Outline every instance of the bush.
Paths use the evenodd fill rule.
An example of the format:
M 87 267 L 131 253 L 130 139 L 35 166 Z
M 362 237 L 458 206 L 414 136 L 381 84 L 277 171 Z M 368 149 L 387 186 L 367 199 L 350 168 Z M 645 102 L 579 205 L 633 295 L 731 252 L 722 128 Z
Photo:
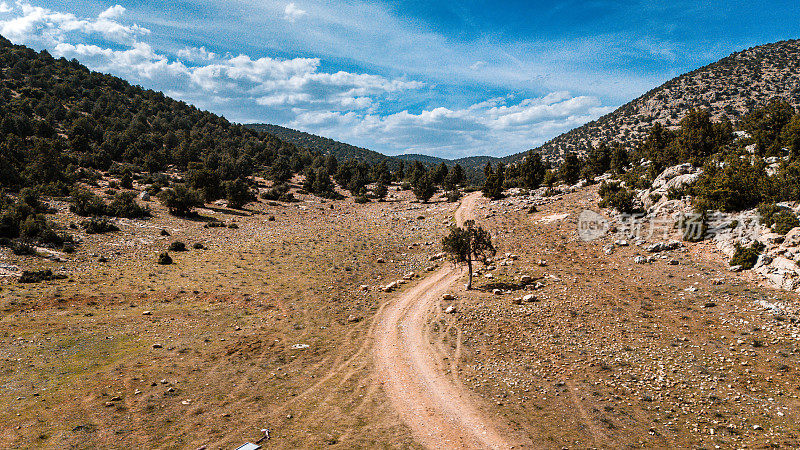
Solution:
M 186 247 L 185 243 L 184 243 L 180 241 L 175 241 L 170 245 L 168 249 L 169 251 L 182 252 L 187 251 L 187 247 Z
M 630 214 L 638 211 L 639 209 L 635 207 L 635 192 L 622 187 L 620 183 L 610 182 L 603 182 L 599 190 L 599 194 L 601 197 L 600 207 L 610 207 L 615 209 L 624 214 Z
M 65 279 L 67 276 L 59 274 L 55 274 L 49 269 L 45 270 L 39 271 L 23 271 L 18 282 L 23 283 L 35 283 L 43 281 L 47 281 L 59 279 Z
M 360 204 L 369 203 L 369 198 L 364 195 L 363 195 L 356 197 L 354 200 L 354 202 Z
M 773 232 L 784 235 L 792 229 L 800 225 L 800 221 L 794 213 L 790 209 L 779 206 L 775 204 L 760 204 L 757 209 L 759 214 L 761 224 L 772 228 Z
M 110 232 L 115 232 L 120 230 L 116 225 L 109 221 L 105 219 L 91 219 L 89 220 L 85 220 L 80 223 L 80 226 L 84 228 L 85 232 L 88 234 L 102 234 Z
M 173 188 L 169 188 L 164 190 L 159 194 L 159 198 L 165 207 L 169 209 L 170 213 L 177 216 L 184 216 L 190 214 L 194 207 L 198 207 L 203 205 L 203 198 L 199 191 L 188 188 L 182 184 L 178 184 Z
M 72 194 L 72 205 L 70 205 L 70 211 L 79 216 L 101 216 L 107 214 L 107 206 L 101 198 L 90 191 L 82 188 L 76 188 Z
M 743 247 L 737 244 L 735 252 L 730 262 L 730 266 L 741 266 L 742 269 L 746 270 L 753 269 L 763 248 L 759 243 L 754 243 L 749 247 Z
M 265 200 L 278 201 L 290 203 L 295 202 L 299 202 L 299 200 L 295 198 L 291 192 L 289 192 L 289 186 L 286 184 L 278 184 L 261 194 L 261 198 Z
M 12 250 L 13 254 L 20 256 L 32 256 L 37 255 L 36 250 L 30 245 L 24 243 L 18 242 L 14 242 L 12 245 Z
M 158 264 L 165 265 L 169 265 L 173 263 L 173 261 L 169 254 L 166 252 L 164 252 L 159 255 L 158 260 Z
M 461 192 L 457 189 L 453 190 L 446 193 L 446 198 L 448 202 L 457 202 L 462 196 Z
M 204 225 L 204 228 L 224 228 L 225 224 L 224 223 L 220 221 L 215 220 L 209 222 Z
M 150 213 L 149 209 L 141 207 L 135 200 L 136 194 L 132 192 L 120 192 L 115 195 L 113 200 L 108 207 L 108 215 L 115 217 L 132 218 L 130 219 L 149 217 Z
M 201 243 L 195 243 L 193 246 L 194 249 L 200 250 L 205 249 L 205 246 Z
M 235 180 L 225 182 L 223 186 L 226 194 L 226 198 L 228 202 L 228 207 L 235 209 L 240 209 L 245 205 L 256 200 L 246 180 L 240 178 Z

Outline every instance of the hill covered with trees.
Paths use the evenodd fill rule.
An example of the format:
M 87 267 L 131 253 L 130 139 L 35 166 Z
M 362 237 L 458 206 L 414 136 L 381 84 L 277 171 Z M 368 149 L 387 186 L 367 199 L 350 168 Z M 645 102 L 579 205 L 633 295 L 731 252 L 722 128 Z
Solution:
M 596 147 L 604 142 L 610 145 L 617 142 L 630 149 L 646 137 L 655 123 L 674 130 L 690 110 L 702 108 L 707 111 L 713 120 L 721 120 L 724 116 L 735 122 L 750 112 L 776 99 L 782 99 L 795 107 L 800 106 L 800 40 L 789 40 L 751 48 L 731 55 L 716 62 L 677 77 L 635 99 L 607 115 L 561 135 L 535 149 L 546 160 L 553 162 L 560 161 L 571 152 L 586 156 L 591 146 Z M 520 153 L 504 158 L 505 162 L 519 161 L 527 153 Z
M 398 167 L 398 161 L 393 158 L 371 150 L 355 146 L 312 134 L 277 125 L 269 124 L 248 124 L 244 126 L 255 131 L 268 133 L 277 137 L 284 141 L 311 151 L 319 152 L 324 154 L 329 153 L 341 161 L 351 160 L 359 162 L 366 162 L 372 164 L 378 164 L 384 161 L 392 168 Z

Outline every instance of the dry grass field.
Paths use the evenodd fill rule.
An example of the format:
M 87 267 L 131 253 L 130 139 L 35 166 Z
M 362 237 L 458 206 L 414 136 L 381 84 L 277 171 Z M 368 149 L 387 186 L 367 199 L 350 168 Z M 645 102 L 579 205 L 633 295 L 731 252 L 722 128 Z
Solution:
M 13 274 L 2 278 L 0 298 L 0 448 L 230 448 L 260 439 L 269 448 L 406 448 L 420 445 L 390 401 L 374 367 L 375 315 L 419 282 L 417 276 L 395 293 L 383 293 L 379 287 L 412 272 L 424 278 L 457 205 L 443 202 L 414 203 L 409 192 L 392 191 L 397 201 L 360 205 L 311 199 L 295 204 L 258 204 L 244 214 L 220 208 L 199 211 L 239 228 L 204 228 L 204 222 L 172 218 L 155 202 L 149 204 L 155 216 L 147 221 L 118 221 L 121 232 L 86 236 L 75 254 L 50 259 L 0 254 L 3 262 L 23 269 L 50 268 L 67 279 L 21 285 Z M 479 198 L 474 215 L 493 232 L 499 252 L 491 268 L 479 266 L 475 291 L 465 292 L 460 282 L 447 288 L 455 300 L 436 300 L 427 314 L 427 336 L 439 371 L 455 388 L 474 392 L 476 412 L 506 425 L 502 433 L 536 448 L 744 448 L 800 446 L 798 363 L 800 359 L 797 295 L 762 287 L 744 275 L 729 272 L 723 260 L 704 242 L 657 254 L 652 263 L 634 264 L 636 255 L 651 256 L 641 243 L 603 251 L 610 238 L 585 243 L 577 238 L 576 218 L 581 209 L 597 207 L 597 193 L 591 188 L 542 201 L 535 214 L 517 197 L 495 203 Z M 187 243 L 188 252 L 170 252 L 176 263 L 162 267 L 156 256 L 177 240 Z M 56 204 L 63 225 L 76 220 L 62 204 Z M 781 304 L 782 314 L 765 308 L 764 304 Z
M 390 296 L 377 288 L 411 271 L 423 272 L 456 205 L 446 203 L 418 204 L 408 192 L 392 192 L 398 201 L 357 205 L 350 201 L 326 203 L 310 198 L 300 204 L 257 204 L 247 214 L 221 209 L 201 210 L 199 215 L 237 224 L 238 228 L 204 228 L 205 222 L 171 218 L 157 202 L 143 202 L 153 209 L 153 218 L 141 221 L 116 221 L 122 231 L 105 235 L 79 235 L 85 240 L 76 253 L 54 260 L 37 257 L 17 257 L 3 248 L 0 261 L 26 270 L 50 268 L 68 279 L 21 285 L 13 274 L 2 278 L 0 301 L 0 448 L 93 448 L 104 446 L 115 448 L 229 448 L 264 437 L 263 429 L 270 429 L 270 447 L 310 447 L 340 443 L 342 447 L 410 446 L 409 434 L 381 399 L 382 393 L 369 383 L 369 356 L 365 351 L 365 338 L 377 308 Z M 170 252 L 175 264 L 158 266 L 156 257 L 174 241 L 185 242 L 188 252 Z M 55 218 L 65 225 L 76 220 L 62 203 L 54 205 L 62 211 Z
M 443 367 L 467 388 L 481 395 L 497 414 L 531 437 L 536 448 L 795 448 L 800 445 L 800 380 L 800 329 L 797 294 L 766 288 L 727 270 L 727 263 L 706 243 L 688 244 L 686 251 L 663 252 L 652 264 L 634 264 L 635 255 L 654 255 L 635 245 L 616 248 L 610 256 L 603 251 L 610 238 L 587 243 L 578 239 L 576 217 L 585 208 L 597 208 L 597 193 L 590 188 L 551 201 L 532 214 L 512 201 L 486 202 L 476 216 L 493 230 L 501 252 L 512 252 L 519 257 L 478 276 L 475 291 L 454 290 L 456 302 L 445 302 L 431 317 L 431 341 L 441 351 Z M 519 291 L 519 279 L 528 274 L 540 288 Z M 780 315 L 765 308 L 763 302 L 783 305 Z M 459 313 L 445 315 L 442 311 L 450 303 L 455 304 Z M 500 295 L 492 293 L 497 288 L 513 290 Z M 568 213 L 564 220 L 548 220 Z M 528 294 L 536 300 L 519 301 Z

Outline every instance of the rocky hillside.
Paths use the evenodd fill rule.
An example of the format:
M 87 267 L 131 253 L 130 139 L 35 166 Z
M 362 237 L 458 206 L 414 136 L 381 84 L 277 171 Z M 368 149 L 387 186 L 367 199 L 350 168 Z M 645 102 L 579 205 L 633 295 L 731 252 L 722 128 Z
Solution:
M 735 121 L 751 110 L 775 98 L 783 98 L 794 106 L 800 106 L 800 40 L 790 40 L 751 48 L 731 55 L 721 60 L 673 79 L 626 104 L 609 114 L 555 138 L 537 149 L 546 160 L 555 161 L 572 151 L 583 154 L 590 144 L 595 146 L 602 142 L 617 142 L 630 145 L 645 137 L 648 131 L 656 121 L 669 126 L 675 125 L 692 108 L 706 108 L 716 120 L 724 114 Z M 521 159 L 526 153 L 520 153 L 505 158 L 509 162 Z

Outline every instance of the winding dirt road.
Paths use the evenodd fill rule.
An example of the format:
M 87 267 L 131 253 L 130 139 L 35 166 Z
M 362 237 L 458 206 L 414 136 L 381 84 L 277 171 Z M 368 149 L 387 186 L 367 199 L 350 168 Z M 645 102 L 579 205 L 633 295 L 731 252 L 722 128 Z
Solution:
M 458 268 L 447 265 L 395 299 L 380 312 L 376 320 L 374 356 L 377 369 L 377 375 L 395 409 L 404 421 L 412 430 L 419 443 L 429 448 L 506 448 L 519 447 L 518 443 L 511 444 L 500 430 L 507 428 L 482 411 L 480 407 L 482 400 L 467 390 L 453 383 L 452 378 L 445 374 L 440 364 L 440 359 L 427 336 L 429 318 L 442 293 L 459 281 L 462 275 Z M 464 198 L 455 215 L 459 225 L 473 216 L 474 205 L 480 194 L 476 193 Z

